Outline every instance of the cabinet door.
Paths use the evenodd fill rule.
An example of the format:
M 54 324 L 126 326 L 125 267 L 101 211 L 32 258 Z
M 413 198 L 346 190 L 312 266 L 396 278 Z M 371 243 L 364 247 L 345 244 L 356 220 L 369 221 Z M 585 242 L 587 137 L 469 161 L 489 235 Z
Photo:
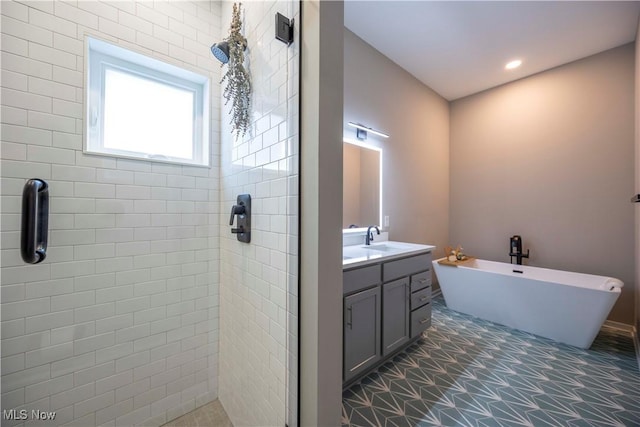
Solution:
M 372 288 L 344 298 L 344 380 L 347 381 L 381 359 L 380 344 L 381 334 L 380 330 L 381 312 L 381 295 L 380 286 Z
M 410 285 L 409 278 L 406 277 L 389 283 L 383 284 L 382 289 L 383 294 L 382 299 L 383 305 L 382 318 L 383 328 L 382 326 L 383 355 L 389 354 L 409 340 L 410 336 Z

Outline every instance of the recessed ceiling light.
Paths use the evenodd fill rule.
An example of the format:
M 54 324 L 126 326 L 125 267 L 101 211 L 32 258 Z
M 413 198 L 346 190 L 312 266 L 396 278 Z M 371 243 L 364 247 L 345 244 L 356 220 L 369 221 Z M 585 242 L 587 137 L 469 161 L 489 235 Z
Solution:
M 506 64 L 505 67 L 506 70 L 511 70 L 519 67 L 522 63 L 522 61 L 518 59 L 511 61 Z

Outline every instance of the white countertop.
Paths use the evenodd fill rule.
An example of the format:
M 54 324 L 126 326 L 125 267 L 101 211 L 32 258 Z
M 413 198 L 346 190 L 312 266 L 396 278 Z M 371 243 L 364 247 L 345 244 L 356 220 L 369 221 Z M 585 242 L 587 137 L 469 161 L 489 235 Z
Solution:
M 343 268 L 350 268 L 406 256 L 416 253 L 435 250 L 436 246 L 390 241 L 382 241 L 384 242 L 374 243 L 368 246 L 364 245 L 343 246 Z

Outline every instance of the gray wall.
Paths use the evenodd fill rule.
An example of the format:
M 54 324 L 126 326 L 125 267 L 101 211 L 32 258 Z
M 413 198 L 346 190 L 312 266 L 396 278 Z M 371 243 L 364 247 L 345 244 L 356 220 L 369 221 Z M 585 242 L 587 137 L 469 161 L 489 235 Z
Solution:
M 370 134 L 367 143 L 383 148 L 383 213 L 390 216 L 389 236 L 391 240 L 433 244 L 440 249 L 449 243 L 449 106 L 447 101 L 351 32 L 345 29 L 344 66 L 344 124 L 350 121 L 359 122 L 390 134 L 390 139 L 382 139 Z M 345 137 L 355 138 L 352 128 L 344 127 Z M 366 78 L 362 77 L 366 70 Z
M 300 418 L 302 426 L 334 426 L 340 423 L 341 410 L 342 328 L 342 261 L 341 246 L 342 196 L 342 174 L 335 172 L 341 170 L 343 153 L 341 140 L 343 85 L 343 45 L 344 7 L 342 1 L 325 1 L 314 0 L 302 2 L 300 85 L 301 95 L 300 166 L 300 238 Z
M 486 259 L 508 262 L 509 237 L 514 234 L 522 234 L 525 248 L 531 248 L 530 265 L 617 277 L 626 283 L 623 291 L 609 319 L 631 324 L 634 316 L 634 211 L 628 199 L 634 190 L 634 44 L 628 44 L 506 85 L 451 102 L 451 194 L 450 235 L 452 243 L 463 245 L 468 253 Z

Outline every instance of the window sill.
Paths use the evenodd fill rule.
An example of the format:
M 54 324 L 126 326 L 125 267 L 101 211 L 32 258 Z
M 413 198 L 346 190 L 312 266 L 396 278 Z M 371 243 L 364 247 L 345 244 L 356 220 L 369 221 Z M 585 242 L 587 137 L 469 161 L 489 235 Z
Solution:
M 161 156 L 156 157 L 148 155 L 146 156 L 141 155 L 139 156 L 122 154 L 118 153 L 97 151 L 91 150 L 83 149 L 83 154 L 91 156 L 100 156 L 125 159 L 130 160 L 137 160 L 143 162 L 148 162 L 168 164 L 196 167 L 211 169 L 210 161 L 205 164 L 185 159 L 184 160 L 164 158 Z

